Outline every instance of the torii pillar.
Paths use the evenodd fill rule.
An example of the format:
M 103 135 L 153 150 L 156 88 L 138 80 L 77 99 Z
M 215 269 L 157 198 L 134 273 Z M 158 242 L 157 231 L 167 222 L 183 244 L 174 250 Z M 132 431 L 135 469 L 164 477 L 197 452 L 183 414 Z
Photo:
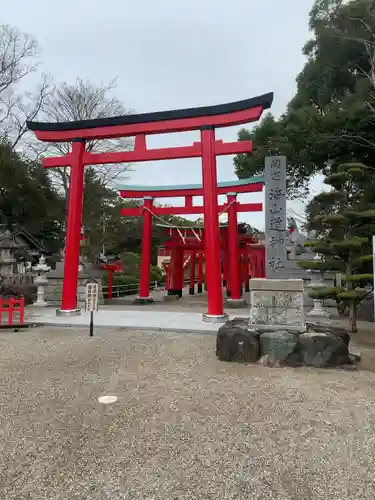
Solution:
M 208 312 L 203 314 L 203 321 L 212 322 L 224 322 L 228 319 L 228 315 L 224 314 L 221 268 L 221 259 L 220 236 L 218 209 L 217 182 L 217 174 L 215 144 L 215 131 L 213 126 L 203 126 L 201 130 L 202 158 L 202 173 L 204 204 L 204 234 L 206 265 L 206 283 L 208 291 Z
M 197 278 L 198 282 L 197 287 L 197 292 L 198 294 L 202 293 L 203 289 L 203 265 L 204 257 L 203 253 L 199 253 L 198 256 L 198 263 Z
M 140 288 L 139 296 L 135 299 L 134 303 L 141 304 L 153 303 L 153 299 L 150 295 L 150 272 L 151 264 L 152 242 L 152 215 L 153 197 L 144 197 L 143 218 L 142 246 L 141 257 L 141 265 Z
M 241 272 L 238 230 L 237 209 L 237 197 L 236 193 L 227 193 L 228 211 L 228 253 L 229 265 L 230 287 L 231 297 L 226 299 L 226 305 L 231 308 L 241 307 L 245 306 L 245 300 L 241 296 Z
M 69 187 L 67 224 L 65 254 L 64 259 L 64 277 L 62 291 L 62 297 L 61 308 L 56 311 L 57 315 L 79 315 L 81 312 L 77 302 L 77 292 L 79 269 L 82 218 L 83 206 L 84 176 L 84 169 L 83 156 L 85 152 L 85 141 L 81 139 L 72 140 L 72 145 L 70 175 Z

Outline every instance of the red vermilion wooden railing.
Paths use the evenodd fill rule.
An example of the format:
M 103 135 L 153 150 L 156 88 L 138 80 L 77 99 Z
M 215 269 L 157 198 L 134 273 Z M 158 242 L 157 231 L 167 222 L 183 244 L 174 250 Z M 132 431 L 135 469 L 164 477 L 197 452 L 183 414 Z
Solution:
M 4 326 L 22 326 L 24 323 L 24 299 L 23 297 L 19 299 L 12 299 L 4 300 L 0 298 L 0 328 Z M 18 322 L 14 322 L 14 316 L 15 314 L 19 315 Z M 7 321 L 3 322 L 3 314 L 8 316 Z

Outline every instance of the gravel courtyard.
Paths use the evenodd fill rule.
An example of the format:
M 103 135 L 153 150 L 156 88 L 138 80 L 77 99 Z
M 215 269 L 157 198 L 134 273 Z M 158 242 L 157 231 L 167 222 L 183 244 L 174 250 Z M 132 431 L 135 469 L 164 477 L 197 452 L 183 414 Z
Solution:
M 290 369 L 220 363 L 214 356 L 215 336 L 165 333 L 127 332 L 117 330 L 97 331 L 95 338 L 89 338 L 85 329 L 39 328 L 17 332 L 0 331 L 0 498 L 6 500 L 116 500 L 120 499 L 175 500 L 243 499 L 248 500 L 375 499 L 375 373 L 358 371 Z M 119 401 L 111 405 L 103 405 L 96 399 L 104 395 L 116 395 Z

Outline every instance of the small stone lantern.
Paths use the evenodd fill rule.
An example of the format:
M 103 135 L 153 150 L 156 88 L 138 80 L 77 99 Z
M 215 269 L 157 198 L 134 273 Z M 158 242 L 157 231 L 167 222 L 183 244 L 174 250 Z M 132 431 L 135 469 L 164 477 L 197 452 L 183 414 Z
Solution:
M 328 311 L 324 308 L 322 299 L 313 298 L 313 309 L 307 313 L 307 316 L 312 318 L 329 319 L 330 317 Z M 310 281 L 309 288 L 325 288 L 324 279 L 324 271 L 319 270 L 310 269 L 306 271 L 310 274 Z M 320 260 L 319 254 L 317 254 L 313 260 Z
M 34 278 L 34 282 L 37 286 L 37 300 L 32 305 L 38 306 L 42 306 L 44 307 L 48 305 L 44 298 L 45 293 L 44 288 L 47 283 L 47 279 L 46 274 L 50 271 L 51 267 L 46 264 L 45 259 L 43 255 L 41 255 L 38 264 L 32 268 L 39 275 Z

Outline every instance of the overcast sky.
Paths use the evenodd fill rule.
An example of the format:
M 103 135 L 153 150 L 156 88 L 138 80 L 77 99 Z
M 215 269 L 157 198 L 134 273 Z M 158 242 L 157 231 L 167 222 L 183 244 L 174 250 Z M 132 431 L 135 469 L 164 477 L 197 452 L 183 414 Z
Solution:
M 314 0 L 145 0 L 141 1 L 119 0 L 94 1 L 90 0 L 66 0 L 62 2 L 42 0 L 0 0 L 2 21 L 34 35 L 40 44 L 45 71 L 51 73 L 56 81 L 74 82 L 78 76 L 96 83 L 107 83 L 114 77 L 119 78 L 116 96 L 136 112 L 154 111 L 223 103 L 242 99 L 273 91 L 276 97 L 272 110 L 275 115 L 282 113 L 295 91 L 295 79 L 305 61 L 300 50 L 308 38 L 308 14 Z M 192 159 L 136 165 L 128 183 L 149 185 L 201 183 L 200 161 Z M 147 142 L 150 147 L 188 144 L 199 137 L 195 132 L 177 135 L 154 136 Z M 218 181 L 236 180 L 232 157 L 220 157 L 218 161 Z M 217 130 L 217 138 L 236 141 L 238 128 Z M 263 214 L 250 214 L 242 218 L 260 228 L 264 227 Z M 262 195 L 244 195 L 240 201 L 262 201 Z M 293 209 L 303 211 L 302 203 L 293 203 Z

